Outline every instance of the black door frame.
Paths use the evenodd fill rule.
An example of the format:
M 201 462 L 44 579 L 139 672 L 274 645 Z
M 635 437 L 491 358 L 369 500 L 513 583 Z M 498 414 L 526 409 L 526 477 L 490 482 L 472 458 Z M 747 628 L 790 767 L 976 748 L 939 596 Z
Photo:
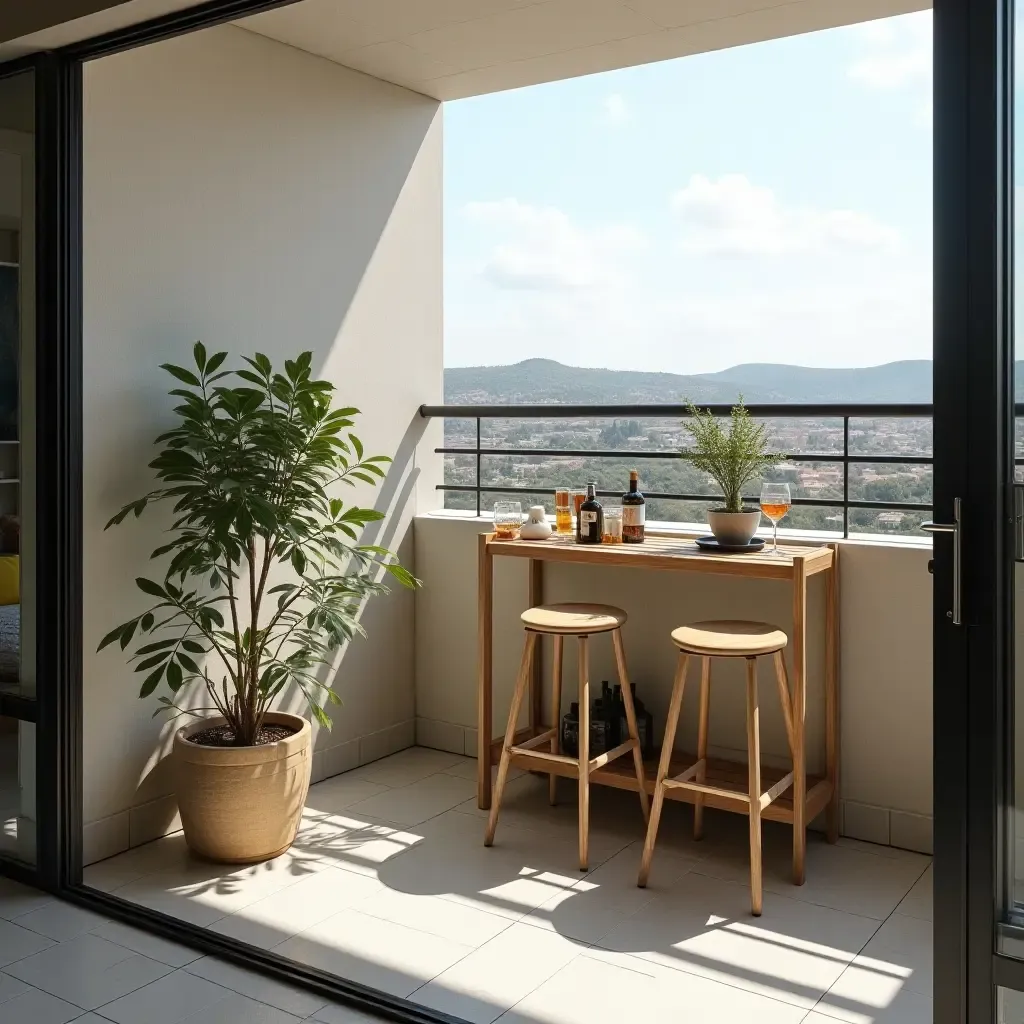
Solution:
M 36 593 L 35 696 L 0 694 L 0 713 L 36 725 L 36 857 L 33 865 L 4 860 L 3 872 L 54 889 L 79 882 L 73 866 L 81 862 L 81 791 L 80 787 L 81 683 L 81 475 L 81 330 L 80 279 L 81 65 L 51 53 L 0 64 L 0 79 L 31 73 L 34 81 L 35 175 L 36 467 L 36 574 L 41 584 Z
M 936 542 L 934 735 L 935 831 L 935 1021 L 986 1024 L 994 1019 L 994 985 L 1024 989 L 1024 963 L 995 951 L 995 933 L 1004 894 L 1002 816 L 1008 781 L 1002 770 L 1012 712 L 1011 691 L 1012 590 L 1007 586 L 1012 534 L 1012 287 L 1012 0 L 935 0 L 935 353 L 935 518 L 948 516 L 954 496 L 964 499 L 964 604 L 967 626 L 955 627 L 946 619 L 952 578 L 951 545 Z M 39 415 L 40 487 L 39 622 L 39 696 L 34 711 L 38 725 L 39 854 L 34 881 L 63 897 L 391 1019 L 418 1022 L 455 1020 L 86 888 L 82 884 L 82 619 L 81 476 L 82 240 L 81 235 L 82 139 L 81 76 L 83 62 L 295 2 L 291 0 L 213 0 L 35 58 L 0 65 L 0 78 L 31 68 L 36 72 Z

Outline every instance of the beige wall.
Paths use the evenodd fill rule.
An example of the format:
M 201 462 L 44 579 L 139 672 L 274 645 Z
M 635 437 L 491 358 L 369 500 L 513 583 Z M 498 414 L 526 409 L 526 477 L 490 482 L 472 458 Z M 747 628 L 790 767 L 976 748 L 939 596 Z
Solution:
M 376 541 L 394 546 L 412 563 L 412 514 L 433 505 L 440 464 L 431 453 L 439 426 L 427 427 L 424 445 L 418 405 L 441 400 L 441 120 L 437 102 L 227 25 L 97 61 L 86 66 L 84 86 L 84 643 L 86 852 L 89 860 L 161 833 L 174 819 L 170 783 L 159 763 L 169 729 L 151 721 L 152 703 L 136 699 L 137 681 L 116 648 L 93 654 L 101 635 L 140 608 L 132 578 L 146 571 L 164 521 L 156 514 L 104 534 L 102 525 L 120 505 L 150 487 L 151 440 L 169 423 L 168 381 L 158 363 L 187 360 L 195 338 L 235 353 L 261 350 L 277 360 L 313 348 L 315 369 L 339 384 L 339 399 L 363 409 L 359 431 L 369 451 L 398 455 L 388 482 L 379 492 L 345 493 L 394 513 Z M 334 733 L 318 735 L 314 772 L 328 775 L 411 743 L 414 711 L 413 596 L 403 591 L 370 602 L 363 621 L 371 637 L 349 647 L 336 675 L 345 706 L 336 712 Z
M 865 839 L 918 849 L 930 848 L 932 803 L 931 578 L 927 572 L 928 547 L 844 542 L 841 557 L 841 784 L 845 833 Z M 416 518 L 417 574 L 425 581 L 416 608 L 416 702 L 419 742 L 476 754 L 476 535 L 486 527 L 481 521 L 434 513 Z M 623 606 L 632 615 L 623 632 L 629 667 L 639 694 L 654 714 L 656 732 L 662 732 L 675 654 L 667 635 L 677 624 L 700 618 L 756 618 L 790 628 L 791 594 L 787 583 L 589 566 L 546 565 L 545 600 L 602 600 Z M 502 734 L 522 642 L 518 616 L 527 601 L 527 563 L 521 559 L 495 559 L 494 736 Z M 738 665 L 722 664 L 714 670 L 710 743 L 714 753 L 745 758 L 743 685 Z M 808 637 L 809 684 L 807 714 L 810 770 L 820 769 L 823 757 L 823 585 L 820 577 L 810 581 Z M 766 666 L 760 671 L 762 747 L 765 760 L 783 763 L 787 746 L 772 675 Z M 694 750 L 696 735 L 696 692 L 691 688 L 680 727 L 679 748 Z M 592 680 L 615 679 L 609 644 L 594 642 Z M 576 668 L 570 644 L 565 667 L 567 681 Z

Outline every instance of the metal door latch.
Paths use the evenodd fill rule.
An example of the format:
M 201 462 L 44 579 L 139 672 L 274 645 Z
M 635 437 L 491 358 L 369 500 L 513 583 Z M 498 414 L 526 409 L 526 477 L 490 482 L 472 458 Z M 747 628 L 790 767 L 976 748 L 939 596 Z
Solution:
M 926 522 L 921 524 L 921 529 L 930 533 L 947 533 L 952 534 L 953 542 L 953 562 L 952 609 L 947 612 L 947 616 L 954 625 L 962 625 L 962 611 L 961 588 L 962 577 L 961 566 L 961 499 L 957 497 L 954 502 L 953 522 L 949 523 Z

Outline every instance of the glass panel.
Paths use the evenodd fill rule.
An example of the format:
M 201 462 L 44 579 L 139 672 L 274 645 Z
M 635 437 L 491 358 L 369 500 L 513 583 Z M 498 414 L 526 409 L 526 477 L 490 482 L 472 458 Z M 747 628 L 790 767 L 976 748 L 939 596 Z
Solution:
M 34 483 L 31 468 L 34 462 L 34 146 L 34 78 L 31 72 L 0 80 L 0 689 L 34 696 L 34 623 L 21 610 L 34 608 Z
M 35 782 L 35 725 L 0 715 L 0 855 L 31 863 L 35 861 L 35 831 L 36 809 Z

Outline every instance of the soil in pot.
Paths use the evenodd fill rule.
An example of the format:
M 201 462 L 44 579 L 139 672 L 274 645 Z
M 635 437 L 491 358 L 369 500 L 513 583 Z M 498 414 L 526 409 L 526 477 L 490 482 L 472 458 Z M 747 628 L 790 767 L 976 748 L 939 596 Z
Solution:
M 185 737 L 189 742 L 201 746 L 224 747 L 232 747 L 245 745 L 236 743 L 234 730 L 227 726 L 219 726 L 201 731 Z M 258 746 L 278 742 L 298 732 L 298 729 L 280 725 L 264 725 L 259 731 L 254 745 Z

